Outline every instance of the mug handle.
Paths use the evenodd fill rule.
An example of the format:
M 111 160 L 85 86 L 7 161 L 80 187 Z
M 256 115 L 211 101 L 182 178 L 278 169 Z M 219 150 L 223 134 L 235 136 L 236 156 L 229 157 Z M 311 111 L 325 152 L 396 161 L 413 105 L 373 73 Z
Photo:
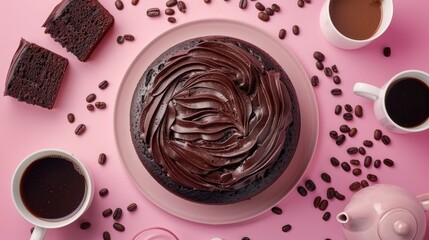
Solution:
M 354 84 L 353 92 L 357 95 L 373 101 L 377 100 L 379 97 L 381 89 L 370 84 L 359 82 L 358 82 Z
M 41 227 L 35 226 L 31 236 L 30 240 L 43 240 L 46 233 L 46 229 Z
M 418 195 L 417 198 L 420 202 L 425 210 L 425 211 L 429 212 L 429 193 L 425 193 L 425 194 Z

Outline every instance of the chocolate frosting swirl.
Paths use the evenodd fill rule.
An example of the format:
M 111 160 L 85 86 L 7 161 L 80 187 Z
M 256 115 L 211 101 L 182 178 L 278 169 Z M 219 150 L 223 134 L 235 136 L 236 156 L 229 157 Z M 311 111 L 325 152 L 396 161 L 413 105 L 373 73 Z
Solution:
M 265 171 L 277 160 L 284 146 L 286 131 L 292 121 L 291 110 L 291 101 L 287 89 L 281 80 L 279 72 L 265 70 L 263 64 L 248 52 L 234 44 L 217 41 L 205 40 L 188 50 L 179 52 L 168 60 L 163 68 L 154 79 L 152 84 L 145 97 L 141 121 L 142 139 L 148 147 L 149 152 L 170 178 L 181 185 L 192 189 L 205 191 L 226 190 L 236 190 L 263 176 Z

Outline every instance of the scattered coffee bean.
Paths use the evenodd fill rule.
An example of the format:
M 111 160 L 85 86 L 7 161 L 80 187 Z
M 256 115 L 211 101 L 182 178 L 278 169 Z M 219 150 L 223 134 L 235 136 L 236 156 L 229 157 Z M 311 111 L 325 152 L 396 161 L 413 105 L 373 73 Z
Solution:
M 281 215 L 283 211 L 282 210 L 282 209 L 276 206 L 274 207 L 272 207 L 271 210 L 274 214 L 279 215 Z
M 329 187 L 327 190 L 327 199 L 329 199 L 329 200 L 334 198 L 335 194 L 335 189 L 333 187 Z
M 311 0 L 304 0 L 304 2 L 308 4 L 311 3 Z
M 323 62 L 325 58 L 324 54 L 319 51 L 315 51 L 313 54 L 314 59 L 316 59 L 318 61 Z
M 177 4 L 178 10 L 183 13 L 186 13 L 186 4 L 182 1 L 178 1 Z
M 311 83 L 313 87 L 314 85 L 314 87 L 319 85 L 319 80 L 318 76 L 315 75 L 311 77 Z
M 331 157 L 330 160 L 332 166 L 336 167 L 340 165 L 340 161 L 336 158 L 335 157 Z
M 135 39 L 135 37 L 131 34 L 125 34 L 124 36 L 124 40 L 129 41 L 134 41 Z
M 323 70 L 324 68 L 324 64 L 320 61 L 316 61 L 316 68 L 319 70 Z
M 332 76 L 332 71 L 330 67 L 325 67 L 324 70 L 325 76 L 330 77 Z
M 305 181 L 305 185 L 306 189 L 312 192 L 316 189 L 316 185 L 315 184 L 312 180 L 308 179 Z
M 348 134 L 350 137 L 354 137 L 357 133 L 357 129 L 355 128 L 351 128 Z
M 109 232 L 108 231 L 104 231 L 103 234 L 103 240 L 111 240 L 111 237 Z
M 209 3 L 211 3 L 211 0 L 204 0 L 204 2 L 208 4 Z
M 335 131 L 333 130 L 329 132 L 329 134 L 331 138 L 336 140 L 338 137 L 338 133 Z
M 122 10 L 124 7 L 124 5 L 122 1 L 120 0 L 116 0 L 115 3 L 115 5 L 118 10 Z
M 322 180 L 328 183 L 332 182 L 331 181 L 331 177 L 328 173 L 324 172 L 321 174 L 321 176 Z
M 334 76 L 333 78 L 333 82 L 338 85 L 339 84 L 341 83 L 341 78 L 338 76 Z
M 102 213 L 103 218 L 104 217 L 108 217 L 112 215 L 113 211 L 111 208 L 109 208 L 105 209 Z
M 375 168 L 379 168 L 381 165 L 381 160 L 378 159 L 374 161 L 374 166 Z
M 259 10 L 260 11 L 265 11 L 265 7 L 262 3 L 258 2 L 255 3 L 255 8 Z
M 84 124 L 80 124 L 76 127 L 75 132 L 76 135 L 81 135 L 85 133 L 86 129 L 86 125 Z
M 350 164 L 351 164 L 355 166 L 359 166 L 360 165 L 360 161 L 356 159 L 352 159 L 350 160 Z
M 94 101 L 96 98 L 96 94 L 92 93 L 90 94 L 86 97 L 86 102 L 90 103 Z
M 131 4 L 134 6 L 136 6 L 139 2 L 139 0 L 131 0 Z
M 345 200 L 345 196 L 337 191 L 335 191 L 335 198 L 341 201 Z
M 124 225 L 123 225 L 119 223 L 114 223 L 113 226 L 114 229 L 120 232 L 124 232 L 125 230 L 125 229 Z
M 147 16 L 149 17 L 153 17 L 160 16 L 160 9 L 158 8 L 149 8 L 146 13 Z
M 298 7 L 303 8 L 305 4 L 306 3 L 302 0 L 298 0 L 297 3 Z
M 330 219 L 331 215 L 331 213 L 329 212 L 325 212 L 322 217 L 322 218 L 324 221 L 328 221 Z
M 349 104 L 346 104 L 345 103 L 344 108 L 347 112 L 352 112 L 353 111 L 353 107 Z
M 343 119 L 347 121 L 349 121 L 353 120 L 353 116 L 352 113 L 344 113 L 343 115 Z
M 363 109 L 361 105 L 356 105 L 355 110 L 355 115 L 360 118 L 363 116 Z
M 248 8 L 247 7 L 247 0 L 240 0 L 239 3 L 239 8 L 244 9 Z
M 371 166 L 372 162 L 372 157 L 370 156 L 366 156 L 364 160 L 364 165 L 367 169 L 368 168 Z
M 98 158 L 98 162 L 100 165 L 104 165 L 106 163 L 107 157 L 105 153 L 100 153 Z
M 287 33 L 285 29 L 281 28 L 283 29 L 280 29 L 278 35 L 279 39 L 284 39 L 286 37 L 286 33 Z M 313 82 L 312 83 L 313 85 Z
M 316 196 L 313 201 L 313 205 L 315 208 L 319 208 L 322 198 L 320 196 Z
M 123 36 L 118 36 L 116 40 L 118 44 L 120 44 L 124 43 L 124 39 Z
M 109 192 L 107 188 L 102 188 L 101 190 L 100 188 L 99 195 L 102 197 L 107 196 Z
M 347 172 L 350 172 L 351 168 L 352 167 L 348 164 L 350 163 L 344 162 L 342 162 L 341 165 L 342 169 Z
M 305 197 L 307 195 L 307 191 L 304 187 L 300 186 L 298 186 L 297 189 L 298 192 L 301 196 Z
M 169 17 L 168 16 L 167 21 L 171 23 L 176 23 L 176 21 L 177 21 L 175 17 Z
M 80 228 L 84 230 L 89 229 L 91 227 L 91 223 L 86 221 L 84 223 L 83 221 L 80 225 Z
M 269 7 L 268 6 L 265 10 L 265 12 L 270 16 L 272 16 L 276 13 Z
M 96 110 L 95 109 L 94 105 L 90 103 L 91 104 L 87 104 L 86 109 L 87 107 L 87 110 L 92 112 L 92 111 Z
M 275 12 L 280 12 L 281 9 L 279 5 L 274 3 L 273 5 L 272 3 L 271 9 Z
M 338 73 L 338 69 L 336 65 L 333 65 L 331 68 L 334 73 Z
M 73 113 L 69 113 L 67 116 L 67 119 L 69 123 L 74 123 L 75 119 L 75 117 Z
M 360 189 L 361 187 L 361 183 L 357 181 L 355 183 L 354 181 L 351 185 L 350 183 L 349 189 L 352 191 L 356 191 Z
M 240 240 L 250 240 L 250 238 L 248 237 L 244 237 Z
M 372 147 L 373 146 L 373 142 L 370 140 L 364 140 L 363 143 L 364 146 L 368 147 Z
M 380 129 L 376 129 L 374 132 L 374 139 L 376 140 L 380 140 L 382 136 L 382 131 Z
M 361 175 L 362 171 L 360 168 L 355 168 L 352 170 L 352 174 L 355 176 L 357 176 Z
M 258 13 L 258 18 L 263 21 L 268 22 L 270 20 L 270 16 L 265 12 L 262 11 Z
M 100 90 L 101 89 L 104 90 L 105 89 L 109 86 L 109 82 L 106 80 L 102 80 L 104 81 L 100 82 L 98 86 Z
M 360 182 L 362 188 L 368 187 L 369 185 L 369 184 L 366 180 L 362 180 L 361 183 Z
M 175 10 L 171 8 L 166 8 L 164 12 L 166 15 L 170 16 L 175 14 Z
M 340 105 L 336 105 L 334 113 L 337 115 L 340 115 L 342 111 L 342 106 Z
M 122 209 L 120 208 L 116 208 L 114 212 L 113 213 L 113 219 L 115 220 L 119 220 L 122 216 Z
M 335 96 L 339 96 L 342 95 L 342 90 L 338 88 L 335 88 L 331 90 L 331 94 Z
M 137 209 L 137 204 L 136 203 L 132 203 L 127 206 L 127 211 L 132 212 L 136 211 Z
M 294 35 L 299 35 L 300 33 L 300 29 L 298 25 L 295 25 L 292 27 L 292 31 Z
M 378 177 L 376 175 L 372 174 L 367 174 L 367 179 L 372 182 L 377 182 L 378 181 Z
M 389 145 L 391 142 L 390 138 L 386 135 L 383 135 L 381 138 L 381 141 L 384 143 L 382 144 Z
M 348 125 L 344 124 L 342 125 L 341 125 L 339 129 L 341 131 L 339 132 L 346 133 L 350 132 L 350 127 Z
M 394 165 L 394 161 L 388 158 L 385 158 L 383 161 L 384 165 L 388 166 L 389 167 L 393 167 Z
M 107 106 L 105 102 L 95 102 L 95 107 L 99 109 L 105 109 Z
M 360 148 L 358 150 L 361 155 L 365 155 L 366 153 L 366 149 L 362 147 L 358 147 Z
M 336 143 L 338 146 L 343 144 L 345 142 L 346 138 L 344 134 L 341 134 L 341 136 L 340 134 L 336 140 Z
M 171 7 L 176 6 L 178 2 L 176 1 L 178 0 L 168 0 L 166 3 L 166 7 Z
M 350 147 L 347 149 L 347 153 L 351 155 L 353 155 L 357 153 L 359 152 L 357 151 L 359 151 L 357 147 Z
M 324 199 L 320 202 L 319 209 L 322 211 L 326 210 L 329 204 L 327 200 L 325 199 Z
M 292 228 L 293 227 L 289 224 L 287 224 L 283 226 L 282 229 L 283 232 L 289 232 Z
M 383 55 L 386 57 L 390 57 L 391 53 L 391 48 L 389 47 L 384 47 L 383 50 Z

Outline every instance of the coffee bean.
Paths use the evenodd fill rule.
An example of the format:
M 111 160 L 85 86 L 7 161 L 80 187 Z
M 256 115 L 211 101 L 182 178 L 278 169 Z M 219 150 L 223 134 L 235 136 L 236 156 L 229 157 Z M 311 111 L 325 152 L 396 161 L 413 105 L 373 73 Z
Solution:
M 313 205 L 315 208 L 319 208 L 322 198 L 320 196 L 316 196 L 313 201 Z
M 350 137 L 354 137 L 357 133 L 357 129 L 355 128 L 351 128 L 348 134 Z
M 335 198 L 341 201 L 345 200 L 345 196 L 337 191 L 335 191 Z
M 289 224 L 287 224 L 283 226 L 282 229 L 283 232 L 289 232 L 292 228 L 293 227 Z
M 324 70 L 325 76 L 330 77 L 332 76 L 332 71 L 330 67 L 325 67 Z
M 132 203 L 127 206 L 127 211 L 132 212 L 136 211 L 137 209 L 137 204 L 136 203 Z
M 331 90 L 331 94 L 335 96 L 339 96 L 342 95 L 342 90 L 338 88 L 335 88 Z
M 341 78 L 338 76 L 334 76 L 333 78 L 333 82 L 338 85 L 339 84 L 341 83 Z
M 105 102 L 95 102 L 95 107 L 99 109 L 105 109 L 107 106 Z
M 265 7 L 262 3 L 258 2 L 255 3 L 255 8 L 259 10 L 260 11 L 265 11 Z
M 116 38 L 118 44 L 122 44 L 124 41 L 124 40 L 123 36 L 118 36 L 117 39 Z
M 171 23 L 176 23 L 176 18 L 174 17 L 169 17 L 168 16 L 167 21 Z
M 329 212 L 325 212 L 322 217 L 322 218 L 324 221 L 328 221 L 330 219 L 331 215 L 331 213 Z
M 360 168 L 355 168 L 352 170 L 352 174 L 355 176 L 357 176 L 361 175 L 362 171 Z
M 73 113 L 69 113 L 67 116 L 67 119 L 69 123 L 74 123 L 75 119 L 75 117 Z
M 106 163 L 107 157 L 105 153 L 100 153 L 98 158 L 98 162 L 100 165 L 104 165 Z
M 323 70 L 324 68 L 324 66 L 322 62 L 321 61 L 317 61 L 316 64 L 316 68 L 320 70 Z
M 383 50 L 383 54 L 385 57 L 389 57 L 391 54 L 391 48 L 389 47 L 384 47 Z
M 100 188 L 99 195 L 102 197 L 107 196 L 109 192 L 107 188 L 102 188 L 101 190 Z
M 364 140 L 363 143 L 364 146 L 368 147 L 372 147 L 373 146 L 373 142 L 370 140 Z
M 338 69 L 336 65 L 333 65 L 331 68 L 334 73 L 338 73 Z
M 300 186 L 298 186 L 297 189 L 298 192 L 301 196 L 305 197 L 307 195 L 307 191 L 304 187 Z
M 381 160 L 378 159 L 374 161 L 374 166 L 375 168 L 379 168 L 381 165 Z
M 111 240 L 111 237 L 109 232 L 108 231 L 104 231 L 103 234 L 103 240 Z
M 351 168 L 349 164 L 350 163 L 344 162 L 342 162 L 341 165 L 342 169 L 347 172 L 350 172 Z
M 87 110 L 92 112 L 92 111 L 96 110 L 95 109 L 94 105 L 90 103 L 91 104 L 87 104 L 86 109 L 87 107 Z
M 313 54 L 314 59 L 316 59 L 318 61 L 323 62 L 325 58 L 324 54 L 319 51 L 315 51 Z
M 355 115 L 360 118 L 363 116 L 363 109 L 361 105 L 356 105 L 355 110 Z
M 334 198 L 335 194 L 335 189 L 333 187 L 329 187 L 327 190 L 327 199 L 329 199 L 329 200 Z
M 370 156 L 366 156 L 364 160 L 364 165 L 367 169 L 368 168 L 371 166 L 372 162 L 372 157 Z
M 91 223 L 86 221 L 84 223 L 83 221 L 80 225 L 80 228 L 84 230 L 89 229 L 91 227 Z
M 393 167 L 394 165 L 394 161 L 388 158 L 387 158 L 383 160 L 384 165 L 388 166 L 389 167 Z
M 250 240 L 250 238 L 248 237 L 244 237 L 240 240 Z
M 109 86 L 109 82 L 106 80 L 102 80 L 104 81 L 100 82 L 98 86 L 100 90 L 101 89 L 104 90 L 105 89 Z
M 211 0 L 204 0 L 204 2 L 208 4 L 209 3 L 211 3 Z
M 75 132 L 76 135 L 81 135 L 85 133 L 86 129 L 86 125 L 84 124 L 80 124 L 76 127 Z
M 314 87 L 319 85 L 319 80 L 318 76 L 315 75 L 311 77 L 311 83 L 313 87 L 314 85 Z
M 311 0 L 304 0 L 305 3 L 311 3 Z
M 247 7 L 247 0 L 240 0 L 239 3 L 239 8 L 244 9 L 248 8 Z
M 111 208 L 109 208 L 105 209 L 102 213 L 103 218 L 104 217 L 108 217 L 112 215 L 113 211 Z
M 346 104 L 345 103 L 344 108 L 347 112 L 352 112 L 353 111 L 353 107 L 349 104 Z
M 305 185 L 306 189 L 312 192 L 316 189 L 316 185 L 315 184 L 312 180 L 308 179 L 305 181 Z
M 186 13 L 186 4 L 182 1 L 178 1 L 177 4 L 178 10 L 183 13 Z
M 348 125 L 342 124 L 344 125 L 341 125 L 339 129 L 341 131 L 339 132 L 346 133 L 350 132 L 350 127 Z
M 344 134 L 341 134 L 341 136 L 340 134 L 336 140 L 336 143 L 338 146 L 343 144 L 345 142 L 346 138 Z
M 383 135 L 381 138 L 381 141 L 384 143 L 382 144 L 389 145 L 391 142 L 390 138 L 386 135 Z
M 350 160 L 350 164 L 351 164 L 355 166 L 359 166 L 360 165 L 360 161 L 356 159 L 352 159 Z
M 303 8 L 305 4 L 306 3 L 302 0 L 298 0 L 297 3 L 298 7 Z
M 270 20 L 270 16 L 265 12 L 262 12 L 262 11 L 258 13 L 258 18 L 263 21 L 268 22 Z
M 124 232 L 125 230 L 125 229 L 124 225 L 123 225 L 119 223 L 114 223 L 113 226 L 114 229 L 120 232 Z
M 357 151 L 359 151 L 357 147 L 350 147 L 347 149 L 347 153 L 351 155 L 353 155 L 357 153 L 359 152 Z
M 124 40 L 129 41 L 134 41 L 135 39 L 135 37 L 131 34 L 125 34 L 124 36 Z
M 265 12 L 270 16 L 272 16 L 276 13 L 269 7 L 267 7 L 266 9 L 265 7 Z
M 340 115 L 342 111 L 342 106 L 340 105 L 336 105 L 334 113 L 337 115 Z
M 360 148 L 358 150 L 361 155 L 365 155 L 366 153 L 366 149 L 362 147 L 358 147 Z
M 281 9 L 279 5 L 274 3 L 273 5 L 272 3 L 271 9 L 275 12 L 280 12 Z
M 362 180 L 360 183 L 362 188 L 368 187 L 369 185 L 369 184 L 366 180 Z
M 113 213 L 113 219 L 115 220 L 119 220 L 122 216 L 122 209 L 120 208 L 116 208 L 114 212 Z
M 334 157 L 331 157 L 330 160 L 332 166 L 336 167 L 340 165 L 340 163 L 338 159 Z
M 134 6 L 136 6 L 139 2 L 139 0 L 131 0 L 131 4 Z
M 336 140 L 338 137 L 338 133 L 335 131 L 333 130 L 329 132 L 329 134 L 331 138 Z
M 276 206 L 274 207 L 272 207 L 271 210 L 274 214 L 279 215 L 281 215 L 283 211 L 282 210 L 282 209 Z
M 382 131 L 380 129 L 376 129 L 374 132 L 374 139 L 376 140 L 380 140 L 382 136 Z
M 169 16 L 170 16 L 175 14 L 175 10 L 171 8 L 166 8 L 168 9 L 165 9 L 164 13 Z
M 377 182 L 378 181 L 378 177 L 376 175 L 372 174 L 367 174 L 367 179 L 372 182 Z
M 349 189 L 352 191 L 356 191 L 360 189 L 361 187 L 361 183 L 357 181 L 355 183 L 354 181 L 351 185 L 350 183 Z
M 158 8 L 149 8 L 146 13 L 147 16 L 149 17 L 153 17 L 160 16 L 160 9 Z
M 294 35 L 299 35 L 300 33 L 300 29 L 298 25 L 295 25 L 292 27 L 292 31 Z
M 331 177 L 328 173 L 324 172 L 321 174 L 321 176 L 322 180 L 328 183 L 332 182 L 331 181 Z
M 116 0 L 115 3 L 115 5 L 118 10 L 122 10 L 124 7 L 124 5 L 122 1 L 120 0 Z
M 325 199 L 324 199 L 320 202 L 319 209 L 322 211 L 326 210 L 329 204 L 327 200 Z
M 96 98 L 96 94 L 92 93 L 90 94 L 86 97 L 86 102 L 90 103 L 94 101 Z
M 286 33 L 287 33 L 285 29 L 280 29 L 278 35 L 279 39 L 284 39 L 286 37 Z M 312 83 L 313 85 L 313 82 Z
M 349 121 L 353 120 L 353 115 L 350 113 L 344 113 L 343 115 L 343 119 L 347 121 Z
M 168 0 L 166 3 L 166 7 L 172 7 L 176 5 L 177 5 L 178 1 L 177 3 L 177 0 Z

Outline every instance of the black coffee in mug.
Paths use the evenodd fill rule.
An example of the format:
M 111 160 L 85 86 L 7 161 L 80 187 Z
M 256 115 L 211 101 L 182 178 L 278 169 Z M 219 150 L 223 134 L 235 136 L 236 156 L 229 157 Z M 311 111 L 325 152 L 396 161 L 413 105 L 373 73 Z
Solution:
M 86 185 L 84 176 L 76 170 L 73 163 L 65 159 L 58 157 L 45 157 L 32 162 L 24 172 L 20 184 L 20 193 L 24 204 L 29 211 L 34 215 L 40 218 L 47 219 L 57 219 L 65 217 L 69 215 L 79 208 L 84 198 L 86 189 Z
M 429 87 L 421 80 L 414 78 L 407 77 L 398 80 L 386 91 L 385 104 L 387 112 L 391 119 L 397 124 L 403 127 L 408 128 L 416 127 L 424 123 L 429 117 Z

